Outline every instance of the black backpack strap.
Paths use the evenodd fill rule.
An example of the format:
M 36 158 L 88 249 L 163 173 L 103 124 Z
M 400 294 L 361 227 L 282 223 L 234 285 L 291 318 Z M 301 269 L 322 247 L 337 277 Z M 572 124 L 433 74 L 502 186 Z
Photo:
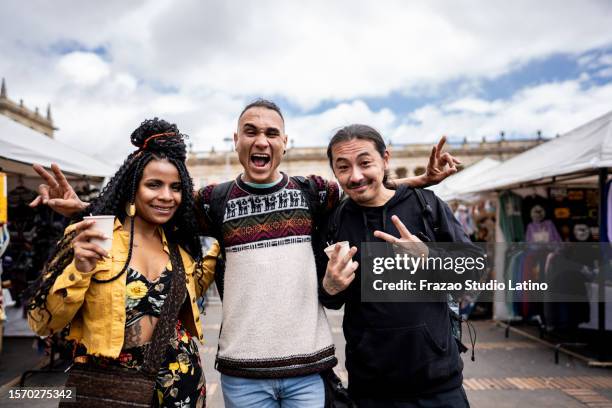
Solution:
M 311 178 L 306 178 L 302 176 L 291 177 L 298 186 L 305 196 L 311 214 L 313 218 L 313 235 L 318 234 L 316 238 L 322 241 L 323 248 L 338 241 L 338 233 L 340 229 L 341 219 L 341 214 L 342 210 L 348 201 L 348 198 L 342 198 L 335 208 L 329 214 L 325 214 L 324 207 L 320 201 L 319 190 L 315 181 Z
M 211 234 L 218 242 L 220 247 L 220 251 L 215 268 L 215 281 L 221 299 L 223 299 L 223 287 L 225 267 L 225 250 L 222 229 L 226 207 L 229 197 L 230 192 L 235 182 L 236 181 L 228 181 L 214 186 L 211 192 L 208 213 L 208 222 Z
M 435 214 L 430 204 L 426 200 L 422 190 L 417 188 L 418 189 L 414 189 L 422 211 L 423 222 L 425 227 L 426 234 L 435 241 L 437 240 L 437 234 L 439 230 L 439 225 L 435 216 Z M 447 300 L 451 327 L 451 332 L 457 344 L 459 352 L 463 353 L 469 349 L 462 343 L 462 324 L 464 320 L 463 318 L 455 309 L 459 310 L 459 305 L 450 293 Z M 472 361 L 474 361 L 473 350 L 472 352 Z
M 340 201 L 329 217 L 326 236 L 326 244 L 330 245 L 339 241 L 339 233 L 342 221 L 342 212 L 344 208 L 349 200 L 348 198 L 344 197 Z
M 439 228 L 434 212 L 431 206 L 427 201 L 424 196 L 422 189 L 415 188 L 414 191 L 417 197 L 417 199 L 421 208 L 423 221 L 426 233 L 431 240 L 436 241 Z
M 322 207 L 320 201 L 319 190 L 315 182 L 312 178 L 308 178 L 301 176 L 292 176 L 291 178 L 294 182 L 299 188 L 305 196 L 306 202 L 309 209 L 310 213 L 313 217 L 314 224 L 318 224 L 318 222 L 321 218 L 322 212 Z
M 222 241 L 220 235 L 227 203 L 231 189 L 235 182 L 233 181 L 228 181 L 216 185 L 212 188 L 209 205 L 208 214 L 208 220 L 214 237 L 219 241 L 220 245 L 222 245 Z

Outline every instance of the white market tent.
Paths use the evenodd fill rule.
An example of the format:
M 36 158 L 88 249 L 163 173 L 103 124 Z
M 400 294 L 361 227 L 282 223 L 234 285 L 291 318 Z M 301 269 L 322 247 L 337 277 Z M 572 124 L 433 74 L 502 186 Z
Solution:
M 479 174 L 472 172 L 472 180 L 461 186 L 461 190 L 455 197 L 464 199 L 491 192 L 541 185 L 551 185 L 578 182 L 598 185 L 600 191 L 608 178 L 608 172 L 612 165 L 612 110 L 604 115 L 591 121 L 556 138 L 541 144 Z M 610 313 L 607 309 L 611 305 L 604 280 L 604 273 L 598 275 L 597 297 L 594 303 L 598 316 L 596 326 L 600 334 L 611 327 L 608 321 Z M 600 199 L 600 215 L 605 211 L 605 203 Z
M 49 168 L 51 163 L 57 163 L 68 176 L 90 176 L 102 178 L 112 175 L 115 171 L 113 167 L 105 163 L 56 140 L 39 133 L 3 115 L 0 115 L 0 167 L 6 172 L 38 177 L 31 168 L 31 164 L 37 163 Z
M 476 182 L 480 177 L 499 165 L 502 162 L 488 157 L 485 157 L 462 170 L 462 171 L 451 176 L 434 186 L 428 187 L 431 190 L 440 198 L 445 201 L 449 201 L 459 199 L 463 199 L 469 201 L 469 197 L 462 193 Z
M 4 193 L 20 186 L 33 190 L 42 181 L 32 167 L 32 163 L 37 163 L 49 168 L 52 163 L 57 163 L 61 168 L 68 179 L 73 182 L 85 179 L 98 184 L 115 172 L 113 167 L 72 147 L 33 130 L 28 127 L 0 114 L 0 170 L 8 175 L 8 186 L 5 186 Z M 7 319 L 5 323 L 0 322 L 5 336 L 32 336 L 33 334 L 27 323 L 22 317 L 22 310 L 17 307 L 6 308 Z
M 572 174 L 592 175 L 599 169 L 612 167 L 612 111 L 562 135 L 546 142 L 506 161 L 476 177 L 470 185 L 463 186 L 461 194 L 469 194 L 521 186 L 535 181 Z

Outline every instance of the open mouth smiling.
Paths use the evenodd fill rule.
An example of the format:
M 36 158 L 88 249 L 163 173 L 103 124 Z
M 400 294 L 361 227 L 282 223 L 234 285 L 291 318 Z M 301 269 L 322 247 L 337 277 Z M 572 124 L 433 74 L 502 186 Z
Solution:
M 271 158 L 269 154 L 261 153 L 253 153 L 255 154 L 251 154 L 250 159 L 251 163 L 256 167 L 264 167 L 270 162 Z

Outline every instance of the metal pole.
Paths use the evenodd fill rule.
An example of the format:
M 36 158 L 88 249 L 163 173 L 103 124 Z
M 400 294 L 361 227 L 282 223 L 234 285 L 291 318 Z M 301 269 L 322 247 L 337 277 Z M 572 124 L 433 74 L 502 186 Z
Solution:
M 607 257 L 600 251 L 604 250 L 602 245 L 599 252 L 600 253 L 599 260 L 598 289 L 598 349 L 599 359 L 602 360 L 605 358 L 606 348 L 605 342 L 606 330 L 606 290 L 605 277 L 607 273 Z M 600 228 L 607 228 L 602 223 L 604 213 L 607 211 L 607 200 L 604 200 L 606 183 L 608 174 L 608 168 L 601 168 L 599 171 L 599 195 L 600 199 L 598 215 L 598 221 Z M 603 231 L 600 231 L 600 238 L 602 235 Z

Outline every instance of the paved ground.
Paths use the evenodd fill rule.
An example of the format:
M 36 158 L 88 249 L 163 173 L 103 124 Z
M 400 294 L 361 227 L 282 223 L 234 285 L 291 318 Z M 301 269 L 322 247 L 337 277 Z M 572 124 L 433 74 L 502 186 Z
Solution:
M 612 378 L 612 370 L 606 369 L 589 368 L 581 361 L 562 355 L 558 365 L 554 364 L 554 354 L 552 350 L 511 332 L 509 339 L 504 338 L 504 330 L 491 322 L 476 322 L 478 338 L 475 362 L 470 361 L 469 356 L 463 355 L 465 364 L 464 377 L 464 384 L 472 407 L 483 408 L 495 406 L 496 408 L 527 407 L 612 407 Z
M 477 331 L 476 361 L 472 362 L 467 354 L 463 355 L 465 364 L 464 383 L 471 404 L 473 408 L 548 407 L 612 407 L 612 369 L 589 368 L 581 361 L 562 355 L 559 365 L 554 365 L 554 352 L 537 343 L 513 333 L 506 340 L 503 329 L 488 321 L 475 323 Z M 214 358 L 217 348 L 217 339 L 221 318 L 221 306 L 217 303 L 211 302 L 203 319 L 204 323 L 205 343 L 201 350 L 208 386 L 208 407 L 223 407 L 222 396 L 219 384 L 219 374 L 214 369 Z M 4 345 L 4 352 L 0 360 L 0 378 L 3 384 L 15 376 L 5 374 L 4 369 L 10 366 L 13 374 L 20 372 L 15 366 L 21 359 L 13 359 L 26 351 L 29 365 L 36 360 L 35 350 L 19 341 L 10 341 Z M 337 371 L 341 378 L 346 379 L 344 368 L 344 342 L 341 330 L 342 312 L 328 312 L 340 362 Z M 49 407 L 57 405 L 50 401 L 31 401 L 16 402 L 7 399 L 7 387 L 0 387 L 0 407 L 7 406 Z M 29 379 L 27 385 L 61 385 L 67 375 L 55 373 L 35 375 Z

